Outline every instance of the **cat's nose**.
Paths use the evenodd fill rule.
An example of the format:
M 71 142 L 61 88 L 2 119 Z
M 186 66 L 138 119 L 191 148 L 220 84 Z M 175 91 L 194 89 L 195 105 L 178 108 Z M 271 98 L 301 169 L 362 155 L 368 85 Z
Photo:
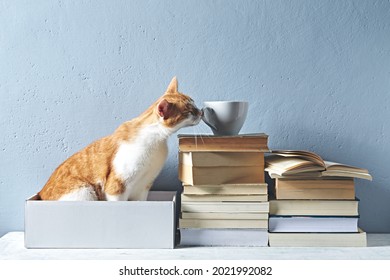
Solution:
M 198 114 L 199 116 L 203 116 L 204 114 L 203 108 L 200 110 L 199 110 Z

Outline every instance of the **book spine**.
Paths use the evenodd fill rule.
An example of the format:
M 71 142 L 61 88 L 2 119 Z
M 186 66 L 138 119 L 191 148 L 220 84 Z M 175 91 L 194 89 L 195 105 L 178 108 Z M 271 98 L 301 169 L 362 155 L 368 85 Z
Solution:
M 179 219 L 179 227 L 182 228 L 253 228 L 268 229 L 268 219 L 260 220 L 214 220 L 192 219 Z

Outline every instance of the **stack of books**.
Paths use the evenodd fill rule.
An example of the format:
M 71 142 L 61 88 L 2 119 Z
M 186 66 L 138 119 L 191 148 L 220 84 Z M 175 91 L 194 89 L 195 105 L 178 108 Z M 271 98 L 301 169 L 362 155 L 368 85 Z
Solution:
M 333 162 L 324 161 L 321 157 L 314 153 L 306 151 L 278 150 L 280 151 L 273 151 L 273 155 L 266 158 L 266 170 L 275 181 L 275 188 L 273 197 L 270 201 L 269 236 L 269 246 L 292 246 L 296 247 L 325 246 L 348 246 L 357 247 L 366 246 L 366 233 L 358 227 L 358 220 L 359 216 L 358 207 L 359 200 L 355 196 L 354 178 L 373 180 L 368 170 Z
M 268 246 L 268 225 L 269 209 L 267 185 L 264 179 L 264 152 L 268 151 L 267 142 L 268 136 L 264 134 L 246 134 L 234 136 L 188 135 L 179 135 L 179 178 L 183 184 L 183 191 L 181 197 L 181 216 L 179 220 L 179 226 L 181 233 L 181 245 L 188 246 Z

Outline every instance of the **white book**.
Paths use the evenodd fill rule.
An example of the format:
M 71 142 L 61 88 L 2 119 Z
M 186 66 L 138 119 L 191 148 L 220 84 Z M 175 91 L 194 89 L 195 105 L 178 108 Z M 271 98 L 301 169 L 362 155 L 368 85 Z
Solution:
M 360 229 L 359 228 L 359 232 L 355 233 L 269 233 L 269 243 L 270 247 L 367 247 L 367 237 L 365 232 Z
M 271 216 L 269 219 L 269 232 L 310 232 L 319 233 L 323 232 L 346 233 L 354 233 L 358 232 L 358 217 L 311 217 L 277 216 Z
M 186 229 L 180 229 L 181 235 L 181 239 L 180 246 L 232 246 L 255 247 L 263 247 L 268 246 L 268 234 L 267 230 L 263 229 L 196 229 L 188 228 Z
M 241 219 L 236 220 L 216 219 L 179 219 L 179 227 L 182 228 L 231 228 L 229 229 L 236 228 L 255 228 L 268 229 L 268 219 L 262 219 L 264 220 L 256 219 L 249 220 Z

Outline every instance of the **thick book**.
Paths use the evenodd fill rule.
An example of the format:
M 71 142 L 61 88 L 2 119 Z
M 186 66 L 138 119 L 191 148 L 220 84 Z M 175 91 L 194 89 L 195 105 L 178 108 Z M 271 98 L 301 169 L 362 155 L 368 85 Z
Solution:
M 242 219 L 249 220 L 263 220 L 268 219 L 269 216 L 268 213 L 261 213 L 229 212 L 181 212 L 179 216 L 183 219 L 203 219 L 216 220 L 220 219 L 231 220 L 238 220 Z
M 182 164 L 190 166 L 204 167 L 206 166 L 210 167 L 212 166 L 216 167 L 227 166 L 259 166 L 260 168 L 264 168 L 264 152 L 179 152 L 179 164 Z
M 181 197 L 181 201 L 184 202 L 198 202 L 196 201 L 203 202 L 211 201 L 222 202 L 239 202 L 252 201 L 259 202 L 268 201 L 268 195 L 264 194 L 258 195 L 192 195 L 182 194 Z
M 270 215 L 302 216 L 358 216 L 358 199 L 354 200 L 270 200 Z
M 338 233 L 345 232 L 354 233 L 358 232 L 358 217 L 334 217 L 326 216 L 322 217 L 316 216 L 270 216 L 269 221 L 269 232 L 311 232 L 315 233 L 324 232 L 333 232 Z
M 256 213 L 269 213 L 269 202 L 181 202 L 181 211 L 184 212 L 235 212 Z
M 269 152 L 267 141 L 268 143 L 268 135 L 261 133 L 255 133 L 253 134 L 243 134 L 231 136 L 202 135 L 183 135 L 185 134 L 178 135 L 179 143 L 179 150 L 183 152 L 204 151 L 220 151 L 247 152 L 251 151 L 256 152 Z
M 268 246 L 268 231 L 264 229 L 204 229 L 187 228 L 183 229 L 180 229 L 181 235 L 181 239 L 180 246 L 230 246 L 241 247 L 239 246 L 248 247 L 264 247 Z
M 269 246 L 272 247 L 367 247 L 367 237 L 365 232 L 360 229 L 358 233 L 269 233 Z
M 187 185 L 183 185 L 183 194 L 192 195 L 265 195 L 268 193 L 267 184 L 265 183 L 261 183 L 259 184 L 223 184 L 217 185 L 219 184 L 209 185 L 193 185 L 195 186 Z
M 268 229 L 268 219 L 258 220 L 243 220 L 245 219 L 236 220 L 214 219 L 216 220 L 206 219 L 179 219 L 179 228 L 255 228 Z
M 184 184 L 193 185 L 220 184 L 257 184 L 265 182 L 264 175 L 264 168 L 256 166 L 249 166 L 240 167 L 242 166 L 232 167 L 197 167 L 181 164 L 179 164 L 178 168 L 179 178 Z
M 307 151 L 289 150 L 273 150 L 271 155 L 265 158 L 265 169 L 272 178 L 281 178 L 290 176 L 292 177 L 296 176 L 319 177 L 323 176 L 344 177 L 358 178 L 372 180 L 372 177 L 367 169 L 352 166 L 340 163 L 325 161 L 318 155 L 312 152 Z
M 319 178 L 312 178 L 292 179 L 280 178 L 275 180 L 275 191 L 276 199 L 313 199 L 336 200 L 355 200 L 355 195 L 354 180 L 351 178 L 329 177 L 323 177 Z

